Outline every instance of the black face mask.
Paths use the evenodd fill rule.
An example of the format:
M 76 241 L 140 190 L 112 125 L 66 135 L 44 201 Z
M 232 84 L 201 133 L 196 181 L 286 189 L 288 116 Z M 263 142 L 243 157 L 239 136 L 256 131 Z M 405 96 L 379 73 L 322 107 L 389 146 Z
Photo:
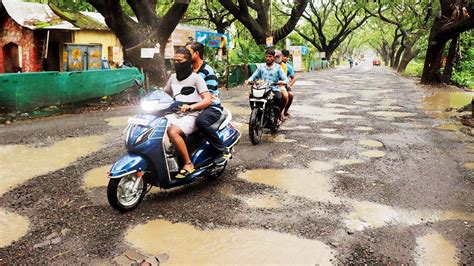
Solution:
M 193 71 L 191 62 L 187 61 L 179 63 L 174 63 L 174 67 L 176 72 L 176 76 L 179 82 L 187 78 L 191 75 Z

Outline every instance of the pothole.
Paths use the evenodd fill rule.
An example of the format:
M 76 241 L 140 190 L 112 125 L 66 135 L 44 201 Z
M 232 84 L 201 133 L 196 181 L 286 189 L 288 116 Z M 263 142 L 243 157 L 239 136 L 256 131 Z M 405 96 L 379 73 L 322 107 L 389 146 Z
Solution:
M 4 209 L 0 208 L 0 248 L 8 246 L 14 242 L 18 240 L 27 233 L 29 226 L 29 222 L 28 218 L 22 216 L 12 212 L 10 212 Z
M 333 261 L 335 251 L 320 241 L 314 240 L 302 239 L 292 235 L 263 230 L 236 229 L 200 230 L 188 224 L 178 223 L 174 224 L 163 220 L 155 220 L 134 227 L 126 233 L 125 238 L 133 247 L 150 254 L 168 254 L 170 264 L 213 264 L 217 265 L 228 264 L 329 264 Z
M 15 145 L 3 146 L 0 150 L 0 160 L 3 166 L 0 169 L 0 175 L 2 178 L 2 185 L 0 188 L 0 195 L 12 188 L 36 176 L 43 175 L 55 170 L 63 168 L 76 161 L 81 157 L 97 151 L 102 148 L 102 143 L 105 138 L 104 136 L 90 136 L 86 137 L 70 138 L 58 142 L 51 146 L 40 148 L 33 148 L 23 145 Z

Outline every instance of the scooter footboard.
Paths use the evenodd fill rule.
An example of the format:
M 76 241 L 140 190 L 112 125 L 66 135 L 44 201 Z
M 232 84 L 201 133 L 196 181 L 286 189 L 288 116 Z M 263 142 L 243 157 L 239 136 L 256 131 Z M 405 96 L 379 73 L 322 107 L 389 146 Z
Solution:
M 141 170 L 146 171 L 148 168 L 148 164 L 144 157 L 134 154 L 129 153 L 120 158 L 117 162 L 114 163 L 109 172 L 108 176 L 112 179 L 116 178 L 120 178 L 126 175 L 134 173 Z

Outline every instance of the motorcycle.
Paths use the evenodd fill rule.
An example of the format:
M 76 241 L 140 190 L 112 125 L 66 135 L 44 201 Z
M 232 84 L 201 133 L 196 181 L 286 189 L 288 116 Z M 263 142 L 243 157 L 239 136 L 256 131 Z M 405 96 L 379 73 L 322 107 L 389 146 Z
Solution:
M 169 122 L 165 115 L 179 110 L 179 103 L 174 98 L 179 95 L 191 95 L 194 91 L 195 87 L 183 87 L 180 93 L 172 97 L 160 90 L 156 90 L 143 98 L 140 104 L 143 112 L 135 117 L 128 120 L 128 125 L 125 130 L 125 145 L 128 153 L 114 163 L 107 175 L 109 179 L 107 190 L 107 196 L 109 204 L 118 211 L 125 212 L 135 209 L 142 201 L 146 193 L 154 186 L 166 189 L 172 188 L 188 184 L 205 177 L 215 179 L 222 175 L 228 162 L 218 166 L 213 163 L 214 149 L 198 131 L 185 138 L 186 144 L 192 161 L 195 166 L 195 171 L 184 180 L 174 178 L 184 164 L 175 148 L 171 143 L 167 135 L 167 130 Z M 232 113 L 225 109 L 223 115 L 213 126 L 224 143 L 231 151 L 240 139 L 241 134 L 232 124 Z
M 249 136 L 252 144 L 257 145 L 260 141 L 262 137 L 264 128 L 270 129 L 272 135 L 278 131 L 280 124 L 279 116 L 280 110 L 279 106 L 276 106 L 274 102 L 274 94 L 271 88 L 278 85 L 278 83 L 262 82 L 264 83 L 255 82 L 251 82 L 251 93 L 249 99 L 251 109 L 252 109 L 249 122 Z

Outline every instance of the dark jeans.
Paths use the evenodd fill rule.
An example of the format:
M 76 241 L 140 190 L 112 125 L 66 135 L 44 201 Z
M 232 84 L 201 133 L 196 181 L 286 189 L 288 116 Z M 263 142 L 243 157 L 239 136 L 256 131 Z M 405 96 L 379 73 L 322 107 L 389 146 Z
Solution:
M 217 150 L 221 152 L 225 151 L 225 146 L 223 142 L 219 137 L 217 132 L 210 126 L 220 119 L 222 115 L 222 111 L 218 110 L 214 107 L 208 107 L 202 111 L 199 115 L 196 120 L 196 125 L 198 128 L 204 135 L 210 144 Z

